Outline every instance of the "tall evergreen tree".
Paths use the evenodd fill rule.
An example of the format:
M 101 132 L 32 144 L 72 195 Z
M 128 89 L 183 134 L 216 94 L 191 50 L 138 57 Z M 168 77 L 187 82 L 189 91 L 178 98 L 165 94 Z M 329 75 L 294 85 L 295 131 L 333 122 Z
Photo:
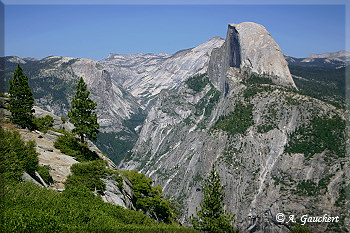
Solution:
M 90 99 L 89 96 L 90 92 L 87 90 L 87 86 L 82 77 L 80 79 L 76 87 L 76 93 L 71 103 L 71 108 L 68 114 L 69 120 L 75 127 L 72 132 L 80 136 L 80 142 L 85 143 L 85 138 L 92 139 L 90 140 L 95 140 L 97 137 L 99 125 L 97 122 L 97 116 L 95 111 L 97 104 Z
M 200 205 L 201 209 L 198 211 L 197 209 L 197 217 L 191 216 L 192 225 L 196 229 L 206 232 L 221 233 L 228 232 L 230 233 L 239 232 L 232 227 L 235 221 L 234 215 L 227 213 L 224 209 L 223 201 L 225 194 L 223 191 L 224 187 L 220 183 L 220 177 L 213 164 L 213 166 L 209 176 L 205 181 L 203 187 L 203 199 Z
M 11 121 L 16 124 L 23 128 L 31 128 L 33 125 L 33 114 L 34 110 L 33 107 L 34 103 L 34 99 L 33 94 L 29 86 L 28 81 L 28 77 L 24 75 L 21 67 L 19 63 L 13 75 L 13 79 L 9 81 L 9 88 L 8 92 L 10 95 L 9 107 L 8 108 L 11 113 Z

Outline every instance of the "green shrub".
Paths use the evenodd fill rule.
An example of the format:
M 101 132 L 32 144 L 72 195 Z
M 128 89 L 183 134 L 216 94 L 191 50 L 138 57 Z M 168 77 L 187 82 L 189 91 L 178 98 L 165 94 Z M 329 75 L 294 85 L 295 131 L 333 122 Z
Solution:
M 202 91 L 209 82 L 209 79 L 206 73 L 202 74 L 201 74 L 193 76 L 187 79 L 185 82 L 188 87 L 196 92 L 198 92 Z
M 61 117 L 61 119 L 64 125 L 65 121 L 66 123 L 66 118 L 65 117 Z
M 274 83 L 272 81 L 271 77 L 265 74 L 260 75 L 255 73 L 251 73 L 247 79 L 245 80 L 244 81 L 245 84 L 268 84 L 273 85 Z
M 24 171 L 30 174 L 34 174 L 37 169 L 38 171 L 38 153 L 36 152 L 35 145 L 34 141 L 24 142 L 20 135 L 18 131 L 11 132 L 0 127 L 0 171 L 1 175 L 6 179 L 15 180 L 19 180 Z
M 308 227 L 304 225 L 296 224 L 291 231 L 288 232 L 291 233 L 312 233 L 312 232 Z
M 42 178 L 46 184 L 51 184 L 53 183 L 53 179 L 49 172 L 49 165 L 44 165 L 46 166 L 39 166 L 38 168 L 38 172 L 39 174 Z
M 306 180 L 308 181 L 302 181 L 297 185 L 297 189 L 298 193 L 309 196 L 313 196 L 318 195 L 320 190 L 319 191 L 318 185 L 314 182 L 310 180 Z
M 33 122 L 35 127 L 36 128 L 40 131 L 46 133 L 48 129 L 53 126 L 54 120 L 52 116 L 48 115 L 44 116 L 46 117 L 40 118 L 34 118 Z
M 239 134 L 243 134 L 250 126 L 254 124 L 252 111 L 253 109 L 253 105 L 243 105 L 242 102 L 238 102 L 235 107 L 234 111 L 229 114 L 225 116 L 221 116 L 218 120 L 213 127 L 215 129 L 219 129 L 223 130 L 227 132 L 231 135 Z
M 54 143 L 54 147 L 58 149 L 63 153 L 70 156 L 75 157 L 79 162 L 88 161 L 99 159 L 98 155 L 94 152 L 90 151 L 85 144 L 80 143 L 77 138 L 76 138 L 70 133 L 65 131 L 64 135 L 59 136 Z M 83 157 L 82 151 L 85 150 L 85 154 Z
M 87 188 L 92 191 L 98 190 L 103 191 L 105 190 L 105 183 L 100 179 L 106 177 L 109 173 L 106 167 L 107 163 L 103 160 L 95 160 L 93 161 L 85 162 L 73 164 L 71 168 L 72 175 L 68 176 L 67 180 L 65 182 L 65 187 L 74 186 L 83 186 Z
M 153 187 L 152 184 L 152 179 L 146 177 L 143 173 L 139 173 L 135 170 L 128 171 L 126 170 L 121 170 L 122 173 L 129 179 L 133 186 L 134 193 L 136 198 L 132 201 L 137 209 L 140 209 L 146 213 L 147 211 L 151 216 L 151 217 L 159 221 L 167 223 L 171 223 L 175 217 L 174 212 L 171 208 L 168 199 L 165 198 L 162 193 L 162 187 L 158 185 L 159 186 Z

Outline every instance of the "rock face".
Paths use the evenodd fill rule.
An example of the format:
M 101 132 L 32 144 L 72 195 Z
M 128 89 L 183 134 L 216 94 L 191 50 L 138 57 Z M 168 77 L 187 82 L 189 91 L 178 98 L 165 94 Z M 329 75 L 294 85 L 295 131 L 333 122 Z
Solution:
M 132 156 L 121 164 L 124 168 L 141 170 L 164 188 L 163 192 L 176 197 L 184 209 L 183 223 L 189 223 L 189 216 L 195 213 L 202 199 L 201 187 L 213 164 L 219 172 L 226 196 L 224 201 L 226 209 L 232 213 L 236 214 L 237 226 L 242 232 L 285 232 L 293 227 L 289 224 L 281 224 L 276 221 L 276 213 L 292 214 L 299 218 L 306 213 L 312 216 L 343 216 L 340 224 L 307 225 L 315 232 L 321 232 L 339 230 L 344 232 L 345 202 L 343 193 L 348 183 L 345 176 L 347 164 L 345 153 L 345 145 L 348 141 L 345 136 L 345 111 L 308 96 L 297 93 L 282 54 L 263 26 L 250 23 L 244 23 L 239 25 L 230 25 L 227 38 L 222 47 L 213 51 L 208 70 L 208 80 L 204 77 L 199 81 L 203 89 L 197 89 L 186 84 L 175 90 L 162 91 L 149 113 L 141 131 L 140 136 L 132 151 Z M 340 150 L 331 149 L 332 140 L 338 141 Z M 335 132 L 322 139 L 314 136 L 326 132 Z M 265 75 L 269 78 L 253 79 L 254 74 Z M 270 59 L 277 69 L 265 62 Z M 253 33 L 250 38 L 247 28 Z M 329 122 L 340 122 L 335 125 Z
M 0 119 L 9 120 L 11 115 L 11 114 L 7 109 L 9 101 L 9 99 L 4 97 L 0 97 Z
M 118 205 L 128 209 L 135 210 L 136 210 L 131 201 L 134 197 L 134 194 L 131 183 L 126 179 L 123 182 L 123 186 L 119 189 L 117 182 L 111 179 L 104 179 L 104 181 L 106 185 L 106 189 L 103 194 L 101 196 L 104 201 L 110 203 L 114 205 Z
M 206 68 L 208 64 L 210 55 L 212 50 L 219 47 L 223 44 L 224 40 L 219 37 L 215 37 L 210 40 L 194 48 L 182 50 L 172 55 L 164 54 L 154 55 L 156 54 L 145 54 L 125 55 L 111 54 L 106 58 L 99 62 L 105 65 L 107 70 L 111 73 L 112 77 L 135 97 L 139 98 L 139 101 L 145 108 L 149 102 L 149 99 L 154 98 L 162 90 L 175 88 L 182 84 L 188 77 Z
M 287 63 L 284 58 L 281 50 L 278 45 L 263 26 L 252 22 L 246 22 L 239 24 L 229 24 L 226 41 L 221 48 L 214 49 L 210 60 L 208 71 L 209 77 L 211 77 L 213 83 L 219 90 L 224 91 L 226 74 L 230 67 L 240 68 L 241 70 L 254 73 L 261 75 L 269 76 L 275 84 L 294 88 L 296 87 L 289 71 Z
M 34 117 L 38 118 L 42 118 L 48 115 L 51 116 L 54 120 L 52 128 L 57 129 L 55 130 L 64 129 L 70 131 L 74 128 L 73 124 L 67 121 L 63 122 L 62 118 L 61 118 L 54 114 L 50 112 L 46 111 L 41 108 L 37 106 L 34 106 L 33 108 L 35 112 L 33 113 Z

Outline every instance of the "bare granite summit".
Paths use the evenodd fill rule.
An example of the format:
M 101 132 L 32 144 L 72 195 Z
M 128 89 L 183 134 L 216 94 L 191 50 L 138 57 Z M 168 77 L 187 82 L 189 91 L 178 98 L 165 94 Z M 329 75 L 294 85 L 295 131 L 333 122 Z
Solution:
M 225 86 L 226 74 L 230 67 L 240 68 L 240 69 L 249 73 L 255 73 L 259 75 L 269 76 L 274 83 L 282 86 L 296 88 L 295 84 L 288 68 L 288 65 L 279 46 L 274 40 L 266 29 L 261 25 L 250 22 L 245 22 L 238 24 L 229 24 L 226 39 L 222 47 L 213 50 L 212 55 L 210 59 L 208 71 L 209 75 L 212 79 L 213 84 L 219 89 L 223 91 Z

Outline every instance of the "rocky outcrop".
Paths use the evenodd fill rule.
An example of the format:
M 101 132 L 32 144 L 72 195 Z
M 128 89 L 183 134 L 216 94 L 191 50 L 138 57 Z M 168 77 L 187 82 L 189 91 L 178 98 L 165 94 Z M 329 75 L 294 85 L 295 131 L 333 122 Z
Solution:
M 33 112 L 34 117 L 38 118 L 42 118 L 48 115 L 49 116 L 51 116 L 54 120 L 52 127 L 52 128 L 57 130 L 64 129 L 68 131 L 71 131 L 74 127 L 71 123 L 66 120 L 63 120 L 63 118 L 59 117 L 56 115 L 50 112 L 46 111 L 41 108 L 37 106 L 35 106 L 33 107 L 34 111 L 34 114 Z
M 118 205 L 128 209 L 135 210 L 136 210 L 134 206 L 133 207 L 132 199 L 134 198 L 134 194 L 131 183 L 124 177 L 123 183 L 122 187 L 118 187 L 118 183 L 115 181 L 111 179 L 104 179 L 104 181 L 106 185 L 106 189 L 101 196 L 104 201 L 110 203 L 114 205 Z
M 48 166 L 50 175 L 51 175 L 54 183 L 47 185 L 36 171 L 32 176 L 26 173 L 23 174 L 21 178 L 25 181 L 31 182 L 40 186 L 62 192 L 65 188 L 64 183 L 69 175 L 71 175 L 70 169 L 72 165 L 79 162 L 74 158 L 64 154 L 54 147 L 54 143 L 59 136 L 64 134 L 50 130 L 45 133 L 37 131 L 30 131 L 26 129 L 18 129 L 19 132 L 24 140 L 28 141 L 30 140 L 35 142 L 40 166 Z M 125 176 L 121 175 L 123 179 L 121 188 L 119 187 L 117 182 L 111 177 L 102 180 L 106 183 L 106 189 L 103 193 L 99 193 L 104 201 L 115 205 L 119 205 L 125 208 L 135 210 L 132 201 L 134 197 L 134 193 L 130 181 Z M 61 129 L 70 130 L 74 128 L 72 124 L 62 121 L 62 119 L 53 114 L 42 109 L 37 106 L 33 106 L 35 111 L 34 116 L 38 118 L 44 117 L 47 115 L 51 116 L 54 120 L 54 124 L 53 125 L 54 129 Z M 107 162 L 109 168 L 113 170 L 117 169 L 117 166 L 106 156 L 90 141 L 88 141 L 88 149 L 94 152 L 103 160 Z M 2 112 L 7 111 L 8 98 L 4 98 L 0 97 L 0 109 Z M 10 117 L 11 113 L 9 111 L 7 118 L 0 116 L 0 120 L 5 120 Z M 3 125 L 6 127 L 13 128 L 13 126 Z
M 9 98 L 4 97 L 0 97 L 0 119 L 6 120 L 10 120 L 11 113 L 7 110 L 9 99 Z
M 274 83 L 283 86 L 296 88 L 286 62 L 279 46 L 263 26 L 252 22 L 246 22 L 239 24 L 229 24 L 225 43 L 219 49 L 214 49 L 210 58 L 208 73 L 213 83 L 219 90 L 224 91 L 226 80 L 226 73 L 230 67 L 240 68 L 240 69 L 249 73 L 255 73 L 259 75 L 269 76 Z

